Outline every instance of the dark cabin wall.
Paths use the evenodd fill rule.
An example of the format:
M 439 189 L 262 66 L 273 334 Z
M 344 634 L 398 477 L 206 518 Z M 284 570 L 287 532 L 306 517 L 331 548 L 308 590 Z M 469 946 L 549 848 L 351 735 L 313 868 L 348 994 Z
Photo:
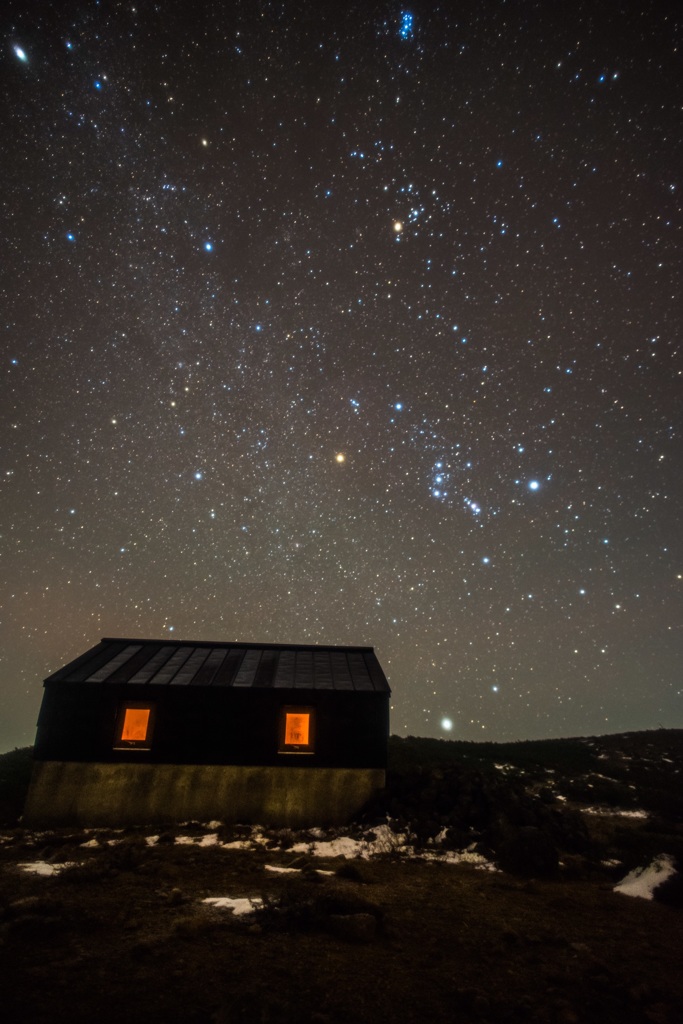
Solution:
M 88 761 L 110 763 L 222 764 L 243 765 L 289 765 L 299 767 L 385 768 L 389 720 L 389 694 L 376 692 L 197 687 L 162 687 L 60 682 L 47 683 L 38 722 L 35 756 L 40 761 Z M 118 710 L 123 701 L 152 701 L 156 708 L 156 720 L 151 751 L 114 751 L 113 742 Z M 316 714 L 315 752 L 311 754 L 278 754 L 279 715 L 284 705 L 314 707 Z

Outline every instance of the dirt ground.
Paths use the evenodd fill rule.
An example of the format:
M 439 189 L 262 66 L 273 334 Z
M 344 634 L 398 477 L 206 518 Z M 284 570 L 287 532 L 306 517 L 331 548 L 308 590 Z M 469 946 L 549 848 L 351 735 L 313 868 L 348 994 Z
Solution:
M 614 893 L 608 880 L 527 880 L 466 866 L 389 859 L 360 862 L 316 860 L 314 866 L 334 873 L 320 876 L 305 859 L 263 849 L 253 852 L 174 844 L 172 834 L 153 847 L 133 833 L 113 847 L 81 848 L 88 836 L 57 832 L 38 837 L 9 831 L 0 847 L 0 984 L 5 1024 L 107 1024 L 115 1022 L 302 1024 L 374 1024 L 378 1022 L 524 1022 L 680 1024 L 683 1019 L 683 915 L 679 909 Z M 267 904 L 257 915 L 238 917 L 200 902 L 210 896 L 263 897 Z M 24 873 L 17 864 L 42 858 L 80 864 L 48 878 Z M 299 874 L 275 874 L 266 864 L 303 868 Z

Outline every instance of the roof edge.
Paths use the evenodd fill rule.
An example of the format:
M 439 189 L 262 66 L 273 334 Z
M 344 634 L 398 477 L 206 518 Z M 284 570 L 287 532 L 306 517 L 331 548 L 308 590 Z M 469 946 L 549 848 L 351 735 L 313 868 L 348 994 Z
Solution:
M 116 642 L 134 644 L 161 644 L 165 646 L 222 647 L 238 647 L 248 649 L 270 649 L 279 650 L 283 649 L 310 650 L 328 650 L 374 652 L 374 647 L 365 645 L 311 644 L 246 642 L 236 641 L 219 641 L 203 640 L 139 637 L 135 638 L 118 636 L 114 637 L 101 637 L 101 643 Z

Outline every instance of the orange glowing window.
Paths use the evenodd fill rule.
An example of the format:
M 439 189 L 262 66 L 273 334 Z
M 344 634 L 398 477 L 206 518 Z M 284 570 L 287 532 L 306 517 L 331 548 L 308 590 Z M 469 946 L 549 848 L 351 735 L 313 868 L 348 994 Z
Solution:
M 314 752 L 314 710 L 309 707 L 290 707 L 282 708 L 280 723 L 280 736 L 279 753 L 309 754 Z
M 121 740 L 126 741 L 146 741 L 150 715 L 150 708 L 126 708 L 121 735 Z
M 309 733 L 310 715 L 307 713 L 296 713 L 286 712 L 285 735 L 285 745 L 308 745 L 309 739 Z
M 119 709 L 116 727 L 114 749 L 138 749 L 149 750 L 151 746 L 151 739 L 154 721 L 154 708 L 149 704 L 127 703 Z

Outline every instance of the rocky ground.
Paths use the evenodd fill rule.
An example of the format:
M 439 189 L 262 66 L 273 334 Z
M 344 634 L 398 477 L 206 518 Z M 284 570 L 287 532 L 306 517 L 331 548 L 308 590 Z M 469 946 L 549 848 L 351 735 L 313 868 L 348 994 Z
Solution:
M 673 872 L 683 853 L 680 774 L 683 763 L 683 734 L 663 731 L 619 737 L 499 746 L 392 739 L 392 769 L 385 801 L 348 830 L 296 833 L 206 823 L 161 830 L 28 832 L 10 820 L 0 834 L 0 984 L 3 1020 L 14 1022 L 234 1022 L 448 1022 L 648 1022 L 678 1024 L 683 1018 L 681 875 Z M 654 899 L 632 898 L 614 890 L 621 878 L 663 856 L 672 872 L 668 882 L 654 889 Z M 12 787 L 5 786 L 6 808 L 12 803 Z

